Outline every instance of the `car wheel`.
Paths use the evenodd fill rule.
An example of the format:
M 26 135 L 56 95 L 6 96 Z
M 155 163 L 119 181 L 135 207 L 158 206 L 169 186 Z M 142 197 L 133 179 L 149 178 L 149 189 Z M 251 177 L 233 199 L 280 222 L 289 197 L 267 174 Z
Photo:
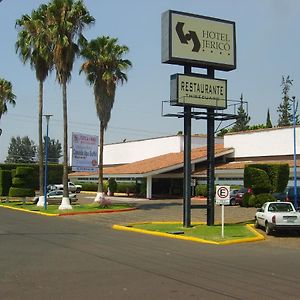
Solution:
M 265 227 L 266 236 L 267 235 L 271 235 L 272 231 L 268 222 L 266 222 Z
M 231 206 L 235 206 L 236 204 L 236 202 L 234 198 L 230 200 L 230 204 Z
M 260 226 L 257 219 L 255 217 L 255 220 L 254 227 L 258 229 L 260 228 Z

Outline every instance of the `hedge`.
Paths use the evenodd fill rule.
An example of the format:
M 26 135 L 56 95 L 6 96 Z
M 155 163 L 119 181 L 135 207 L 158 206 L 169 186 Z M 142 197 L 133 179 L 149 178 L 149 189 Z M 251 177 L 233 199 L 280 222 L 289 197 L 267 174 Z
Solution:
M 195 190 L 195 195 L 198 196 L 202 196 L 207 197 L 207 185 L 203 184 L 199 184 L 201 185 L 196 185 Z
M 12 197 L 31 197 L 35 196 L 35 191 L 33 189 L 29 188 L 19 188 L 11 187 L 9 191 L 9 196 Z
M 247 187 L 251 188 L 254 194 L 266 193 L 270 192 L 271 188 L 271 184 L 269 178 L 267 174 L 264 170 L 256 168 L 251 165 L 250 166 L 246 166 L 244 170 L 244 186 Z
M 12 170 L 17 168 L 18 167 L 28 167 L 33 168 L 33 172 L 32 176 L 33 178 L 34 188 L 37 189 L 39 188 L 39 168 L 38 164 L 0 164 L 0 168 L 3 170 Z M 48 164 L 48 184 L 55 184 L 60 183 L 62 182 L 63 172 L 63 165 L 61 164 Z M 69 166 L 69 173 L 71 173 L 71 169 Z M 14 177 L 13 173 L 11 177 Z
M 275 197 L 268 193 L 261 193 L 263 194 L 255 195 L 251 195 L 248 202 L 248 206 L 251 207 L 260 207 L 266 202 L 271 202 L 276 201 Z
M 31 197 L 35 195 L 34 186 L 34 182 L 33 177 L 34 169 L 29 167 L 25 167 L 23 166 L 21 167 L 17 167 L 15 176 L 12 180 L 13 185 L 14 186 L 9 189 L 9 196 L 12 197 Z
M 0 170 L 0 196 L 8 196 L 9 192 L 9 188 L 11 187 L 12 181 L 11 171 L 7 170 Z
M 265 171 L 269 179 L 270 183 L 270 190 L 272 193 L 277 192 L 284 192 L 285 189 L 288 183 L 289 177 L 289 165 L 287 164 L 252 164 L 247 167 L 251 167 L 259 169 Z

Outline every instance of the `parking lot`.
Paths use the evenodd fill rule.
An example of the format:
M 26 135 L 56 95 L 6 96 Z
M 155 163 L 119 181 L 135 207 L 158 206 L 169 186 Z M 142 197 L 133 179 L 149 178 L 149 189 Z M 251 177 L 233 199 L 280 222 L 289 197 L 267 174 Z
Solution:
M 183 210 L 182 199 L 157 199 L 153 200 L 122 197 L 108 197 L 115 203 L 130 203 L 139 209 L 125 213 L 102 214 L 90 215 L 82 215 L 71 217 L 79 221 L 83 222 L 102 225 L 105 224 L 109 227 L 115 224 L 125 225 L 129 223 L 153 221 L 183 221 Z M 273 236 L 266 236 L 264 232 L 265 231 L 258 229 L 258 231 L 267 237 L 263 243 L 272 247 L 275 246 L 294 249 L 300 249 L 300 234 L 294 232 L 286 233 L 288 232 L 277 233 Z M 256 212 L 256 208 L 251 207 L 249 208 L 242 207 L 238 206 L 225 206 L 225 223 L 234 223 L 250 221 L 254 221 L 254 216 Z M 206 201 L 199 199 L 192 199 L 191 218 L 192 222 L 206 222 Z M 78 195 L 79 203 L 88 203 L 94 201 L 94 194 L 81 193 Z M 221 206 L 215 206 L 215 224 L 216 224 L 221 222 Z M 226 233 L 226 224 L 225 226 L 225 235 Z

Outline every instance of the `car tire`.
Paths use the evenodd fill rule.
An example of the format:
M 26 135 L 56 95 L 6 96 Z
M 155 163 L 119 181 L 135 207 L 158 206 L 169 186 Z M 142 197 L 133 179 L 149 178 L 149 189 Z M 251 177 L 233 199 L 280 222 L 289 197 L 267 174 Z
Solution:
M 266 236 L 267 235 L 271 235 L 272 231 L 268 222 L 266 222 L 265 227 Z
M 236 204 L 236 202 L 234 198 L 233 197 L 230 201 L 230 206 L 235 206 Z

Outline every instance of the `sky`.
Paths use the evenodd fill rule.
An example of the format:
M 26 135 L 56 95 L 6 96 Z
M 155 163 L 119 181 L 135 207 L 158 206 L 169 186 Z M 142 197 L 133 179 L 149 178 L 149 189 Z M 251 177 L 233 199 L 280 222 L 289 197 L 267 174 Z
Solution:
M 163 117 L 162 113 L 174 112 L 167 102 L 162 108 L 162 101 L 170 100 L 170 74 L 183 73 L 183 66 L 161 64 L 161 14 L 168 9 L 233 21 L 236 23 L 236 37 L 237 69 L 232 71 L 216 71 L 215 78 L 227 79 L 228 91 L 228 99 L 239 100 L 242 92 L 244 100 L 248 102 L 248 113 L 251 118 L 250 125 L 265 123 L 269 108 L 273 125 L 277 124 L 278 116 L 277 109 L 282 100 L 281 77 L 289 75 L 294 82 L 289 95 L 300 99 L 300 0 L 253 0 L 249 1 L 233 0 L 157 0 L 150 1 L 130 0 L 112 0 L 108 1 L 84 0 L 85 4 L 96 21 L 93 26 L 85 30 L 84 34 L 89 40 L 104 35 L 118 38 L 120 44 L 128 46 L 129 50 L 127 57 L 134 64 L 128 72 L 128 82 L 117 87 L 116 96 L 111 118 L 105 136 L 105 143 L 111 143 L 171 135 L 183 130 L 183 119 Z M 17 98 L 15 107 L 9 106 L 8 111 L 0 120 L 0 127 L 2 131 L 0 138 L 0 163 L 5 160 L 11 137 L 28 136 L 37 144 L 38 136 L 38 85 L 34 72 L 29 65 L 23 65 L 15 50 L 17 35 L 14 21 L 49 1 L 29 0 L 3 0 L 0 4 L 0 29 L 1 33 L 0 52 L 0 77 L 10 81 Z M 69 146 L 71 145 L 72 132 L 99 135 L 99 121 L 96 113 L 92 88 L 86 81 L 84 74 L 78 75 L 82 60 L 77 60 L 73 67 L 72 78 L 67 88 L 68 98 L 68 112 Z M 62 92 L 53 72 L 46 80 L 44 87 L 44 114 L 52 114 L 49 125 L 49 137 L 63 142 Z M 206 133 L 206 122 L 202 120 L 192 120 L 192 133 Z M 203 69 L 193 68 L 193 72 L 206 73 Z M 44 119 L 44 134 L 46 134 L 46 123 Z

